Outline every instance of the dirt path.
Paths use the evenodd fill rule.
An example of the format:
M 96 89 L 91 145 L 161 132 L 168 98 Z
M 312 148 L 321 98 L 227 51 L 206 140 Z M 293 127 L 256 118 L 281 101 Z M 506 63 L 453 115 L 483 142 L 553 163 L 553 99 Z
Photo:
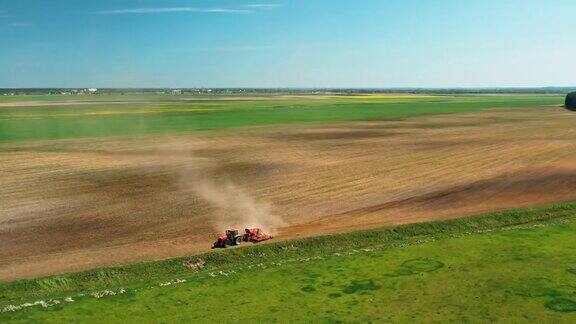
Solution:
M 172 257 L 208 250 L 215 235 L 226 226 L 242 226 L 258 223 L 276 231 L 278 239 L 282 239 L 462 216 L 487 211 L 576 200 L 576 115 L 558 108 L 532 108 L 454 115 L 418 117 L 399 121 L 350 122 L 323 126 L 277 126 L 190 135 L 124 139 L 76 140 L 0 145 L 0 280 L 6 280 L 73 271 L 137 261 Z M 250 213 L 258 214 L 254 219 L 245 216 Z

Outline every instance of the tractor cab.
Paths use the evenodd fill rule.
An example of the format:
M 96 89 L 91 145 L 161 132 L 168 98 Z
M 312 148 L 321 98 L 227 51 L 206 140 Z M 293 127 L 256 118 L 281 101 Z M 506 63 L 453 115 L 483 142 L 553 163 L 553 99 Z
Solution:
M 228 229 L 230 230 L 226 230 L 225 235 L 228 239 L 231 239 L 237 237 L 239 232 L 237 229 Z
M 237 229 L 230 229 L 226 230 L 225 235 L 220 236 L 214 244 L 213 248 L 225 248 L 229 246 L 233 246 L 241 244 L 242 240 L 242 237 Z

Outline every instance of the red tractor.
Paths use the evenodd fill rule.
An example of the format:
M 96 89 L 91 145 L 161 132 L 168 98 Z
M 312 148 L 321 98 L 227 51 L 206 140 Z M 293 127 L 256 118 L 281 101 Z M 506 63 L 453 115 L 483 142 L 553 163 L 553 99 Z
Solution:
M 239 245 L 243 242 L 249 242 L 256 243 L 272 239 L 272 235 L 265 234 L 258 228 L 246 228 L 244 234 L 240 235 L 238 229 L 232 229 L 226 230 L 225 234 L 219 237 L 215 243 L 214 242 L 213 248 L 226 248 L 229 246 L 234 246 Z
M 214 243 L 213 248 L 226 248 L 229 246 L 233 246 L 241 244 L 243 238 L 240 234 L 239 236 L 239 231 L 236 229 L 228 229 L 230 230 L 226 230 L 225 234 L 217 238 L 217 241 Z

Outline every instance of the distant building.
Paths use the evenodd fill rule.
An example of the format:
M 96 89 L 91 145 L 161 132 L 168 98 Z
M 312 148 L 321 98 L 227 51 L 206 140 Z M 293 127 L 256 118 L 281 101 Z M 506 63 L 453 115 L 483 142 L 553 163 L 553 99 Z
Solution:
M 86 92 L 90 94 L 94 94 L 99 90 L 96 88 L 89 88 L 85 90 L 87 91 Z
M 182 90 L 178 89 L 173 89 L 171 92 L 171 94 L 175 95 L 179 95 L 182 94 Z

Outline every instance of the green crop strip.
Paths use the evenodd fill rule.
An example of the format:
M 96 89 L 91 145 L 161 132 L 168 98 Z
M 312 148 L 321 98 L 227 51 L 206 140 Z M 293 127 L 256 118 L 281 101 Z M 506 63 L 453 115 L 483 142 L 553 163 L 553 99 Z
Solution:
M 553 96 L 447 96 L 442 97 L 375 99 L 356 98 L 352 99 L 295 99 L 177 102 L 164 102 L 112 104 L 98 103 L 100 104 L 38 107 L 8 107 L 0 108 L 0 142 L 95 137 L 101 137 L 183 132 L 232 128 L 238 127 L 301 123 L 323 123 L 359 120 L 394 119 L 431 114 L 439 114 L 467 112 L 493 108 L 507 108 L 561 104 L 562 98 Z

